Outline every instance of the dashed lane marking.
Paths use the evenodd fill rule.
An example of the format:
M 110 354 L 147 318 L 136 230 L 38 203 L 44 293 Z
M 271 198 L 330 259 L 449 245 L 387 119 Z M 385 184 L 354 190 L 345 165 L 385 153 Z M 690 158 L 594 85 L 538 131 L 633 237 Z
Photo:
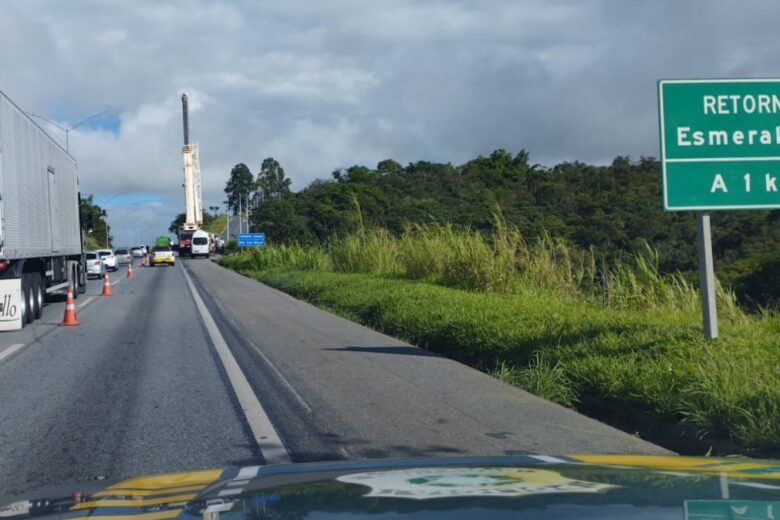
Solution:
M 6 358 L 25 347 L 25 344 L 16 344 L 12 345 L 0 353 L 0 363 Z

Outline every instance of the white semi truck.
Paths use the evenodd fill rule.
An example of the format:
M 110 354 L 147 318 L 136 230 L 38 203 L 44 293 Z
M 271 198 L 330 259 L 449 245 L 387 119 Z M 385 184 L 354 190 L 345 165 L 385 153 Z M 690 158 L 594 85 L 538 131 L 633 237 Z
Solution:
M 17 330 L 43 315 L 46 295 L 65 292 L 70 284 L 74 287 L 74 296 L 84 292 L 86 282 L 80 212 L 80 199 L 77 164 L 75 160 L 22 110 L 0 91 L 0 330 Z

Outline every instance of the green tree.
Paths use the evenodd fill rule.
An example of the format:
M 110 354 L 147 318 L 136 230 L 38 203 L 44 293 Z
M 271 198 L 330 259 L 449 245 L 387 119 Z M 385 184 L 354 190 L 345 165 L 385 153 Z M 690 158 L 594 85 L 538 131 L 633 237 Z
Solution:
M 169 226 L 168 230 L 170 233 L 177 234 L 179 230 L 185 221 L 186 215 L 185 213 L 179 213 L 174 219 Z
M 94 196 L 91 194 L 80 200 L 80 205 L 81 219 L 85 240 L 89 248 L 104 247 L 108 239 L 109 246 L 113 237 L 108 236 L 109 229 L 106 223 L 107 211 L 94 203 Z
M 257 178 L 256 184 L 259 194 L 260 201 L 278 200 L 286 196 L 290 193 L 291 180 L 285 177 L 285 173 L 279 162 L 271 157 L 267 157 L 262 163 L 260 171 Z
M 307 243 L 312 242 L 313 236 L 305 218 L 297 212 L 293 202 L 288 198 L 273 200 L 269 200 L 260 205 L 252 214 L 252 223 L 253 229 L 264 232 L 269 241 L 278 243 L 285 242 Z
M 240 207 L 244 209 L 248 202 L 251 194 L 255 189 L 255 182 L 253 176 L 247 165 L 240 163 L 232 168 L 229 179 L 224 190 L 227 196 L 227 203 L 234 215 L 237 215 Z

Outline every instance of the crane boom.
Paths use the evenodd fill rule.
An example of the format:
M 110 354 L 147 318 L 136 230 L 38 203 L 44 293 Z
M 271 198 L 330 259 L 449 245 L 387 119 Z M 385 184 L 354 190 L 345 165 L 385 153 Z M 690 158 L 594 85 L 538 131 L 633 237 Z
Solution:
M 188 231 L 193 231 L 199 228 L 202 224 L 203 219 L 202 212 L 202 203 L 201 176 L 199 162 L 199 155 L 198 144 L 189 144 L 188 96 L 184 92 L 181 97 L 182 101 L 184 144 L 182 151 L 183 157 L 185 204 L 185 221 L 181 229 Z

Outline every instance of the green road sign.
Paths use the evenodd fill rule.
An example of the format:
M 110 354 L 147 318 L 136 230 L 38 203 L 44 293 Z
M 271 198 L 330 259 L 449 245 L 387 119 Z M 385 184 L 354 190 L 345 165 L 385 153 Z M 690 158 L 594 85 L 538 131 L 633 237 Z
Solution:
M 730 79 L 726 80 L 661 80 L 658 85 L 663 183 L 664 210 L 675 210 L 780 209 L 780 79 L 754 79 L 748 80 Z

